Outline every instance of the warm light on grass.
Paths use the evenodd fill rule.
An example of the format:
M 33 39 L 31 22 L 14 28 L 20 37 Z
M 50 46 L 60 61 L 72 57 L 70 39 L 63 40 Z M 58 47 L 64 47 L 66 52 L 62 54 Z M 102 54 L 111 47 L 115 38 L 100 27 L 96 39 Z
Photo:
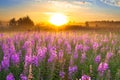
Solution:
M 57 13 L 53 15 L 52 15 L 49 22 L 54 25 L 56 26 L 60 26 L 66 24 L 68 22 L 67 17 L 63 14 Z

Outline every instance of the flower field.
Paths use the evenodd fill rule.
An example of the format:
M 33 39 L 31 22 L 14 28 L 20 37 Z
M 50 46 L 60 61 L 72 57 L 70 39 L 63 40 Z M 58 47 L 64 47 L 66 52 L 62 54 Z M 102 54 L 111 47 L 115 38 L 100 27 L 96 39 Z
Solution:
M 102 32 L 101 33 L 93 31 L 92 32 L 78 31 L 55 32 L 44 32 L 40 31 L 42 32 L 20 32 L 4 33 L 0 33 L 0 80 L 120 80 L 120 34 L 118 33 Z

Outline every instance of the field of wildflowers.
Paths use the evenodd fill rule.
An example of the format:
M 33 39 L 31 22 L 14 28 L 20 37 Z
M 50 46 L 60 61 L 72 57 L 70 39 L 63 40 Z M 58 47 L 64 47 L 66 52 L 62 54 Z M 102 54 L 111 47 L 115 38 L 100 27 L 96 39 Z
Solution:
M 120 80 L 120 37 L 119 33 L 112 33 L 108 32 L 101 33 L 97 32 L 93 32 L 77 31 L 79 32 L 73 31 L 68 31 L 64 32 L 20 32 L 4 33 L 0 33 L 0 80 Z

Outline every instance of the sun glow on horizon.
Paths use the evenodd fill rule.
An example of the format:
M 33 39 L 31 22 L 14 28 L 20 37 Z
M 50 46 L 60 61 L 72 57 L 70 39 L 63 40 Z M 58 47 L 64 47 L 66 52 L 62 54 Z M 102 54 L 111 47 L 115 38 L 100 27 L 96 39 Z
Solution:
M 56 26 L 60 26 L 66 24 L 68 21 L 67 16 L 63 15 L 65 14 L 55 13 L 57 14 L 52 15 L 50 18 L 49 22 L 54 25 Z

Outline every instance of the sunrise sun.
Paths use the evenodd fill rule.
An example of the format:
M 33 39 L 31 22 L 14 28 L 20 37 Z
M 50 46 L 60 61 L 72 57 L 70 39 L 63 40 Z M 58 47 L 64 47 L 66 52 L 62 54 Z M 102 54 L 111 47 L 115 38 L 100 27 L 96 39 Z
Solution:
M 50 17 L 50 21 L 49 22 L 54 25 L 56 26 L 60 26 L 66 24 L 68 22 L 67 18 L 68 17 L 63 14 L 57 13 L 55 14 Z

